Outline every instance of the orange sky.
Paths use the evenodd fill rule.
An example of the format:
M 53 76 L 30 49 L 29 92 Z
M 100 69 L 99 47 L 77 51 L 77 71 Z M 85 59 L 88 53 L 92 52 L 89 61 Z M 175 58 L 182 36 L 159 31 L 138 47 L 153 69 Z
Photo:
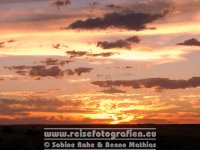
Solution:
M 127 1 L 109 0 L 105 1 L 95 0 L 71 0 L 69 4 L 62 0 L 32 0 L 28 1 L 22 0 L 0 0 L 0 31 L 1 35 L 0 42 L 0 124 L 23 124 L 36 123 L 65 124 L 104 123 L 108 124 L 129 123 L 156 123 L 160 124 L 171 123 L 200 123 L 200 97 L 199 93 L 200 85 L 199 59 L 200 53 L 200 20 L 199 1 L 191 0 L 137 0 Z M 55 2 L 60 1 L 60 6 Z

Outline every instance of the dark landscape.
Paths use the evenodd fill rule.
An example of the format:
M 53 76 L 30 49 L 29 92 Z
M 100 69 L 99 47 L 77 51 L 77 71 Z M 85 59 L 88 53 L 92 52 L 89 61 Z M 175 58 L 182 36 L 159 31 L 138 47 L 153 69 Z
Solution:
M 138 125 L 4 125 L 0 126 L 0 149 L 3 150 L 40 150 L 44 149 L 43 146 L 43 134 L 44 128 L 62 127 L 65 128 L 76 128 L 74 127 L 81 128 L 85 127 L 102 128 L 118 128 L 116 127 L 124 128 L 122 127 L 131 128 L 156 128 L 157 134 L 157 150 L 199 150 L 200 148 L 200 125 L 190 124 L 192 125 L 161 125 L 145 124 L 142 124 Z

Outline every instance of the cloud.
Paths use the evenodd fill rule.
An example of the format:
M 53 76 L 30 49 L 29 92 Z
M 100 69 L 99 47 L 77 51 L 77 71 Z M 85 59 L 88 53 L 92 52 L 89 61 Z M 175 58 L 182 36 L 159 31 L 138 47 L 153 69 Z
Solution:
M 71 57 L 71 58 L 76 57 L 109 57 L 116 54 L 116 53 L 111 52 L 99 53 L 91 53 L 84 51 L 78 51 L 72 50 L 74 51 L 68 51 L 65 53 Z
M 114 94 L 123 93 L 127 93 L 124 91 L 120 90 L 116 88 L 110 87 L 110 88 L 103 90 L 100 92 L 107 94 Z
M 64 73 L 59 67 L 55 66 L 49 68 L 45 68 L 47 67 L 42 65 L 32 66 L 27 66 L 21 65 L 23 66 L 15 66 L 9 67 L 5 66 L 4 68 L 9 70 L 12 71 L 14 70 L 16 74 L 22 75 L 24 76 L 28 74 L 29 75 L 32 77 L 60 77 L 64 76 Z
M 79 76 L 84 73 L 87 73 L 91 71 L 92 69 L 93 71 L 93 68 L 83 67 L 78 67 L 80 68 L 76 68 L 74 71 L 74 73 L 75 73 Z
M 106 5 L 106 8 L 115 9 L 119 9 L 123 8 L 119 5 L 113 4 L 110 4 Z
M 97 85 L 100 87 L 110 87 L 115 86 L 132 87 L 133 89 L 148 88 L 152 88 L 156 90 L 157 92 L 161 92 L 162 90 L 169 89 L 182 89 L 191 88 L 200 87 L 200 77 L 193 77 L 187 80 L 171 80 L 167 78 L 151 78 L 136 80 L 117 80 L 113 81 L 109 80 L 105 81 L 97 81 L 91 82 L 92 84 Z
M 179 45 L 192 46 L 200 46 L 200 41 L 196 40 L 198 39 L 192 38 L 193 39 L 185 40 L 184 42 L 176 44 Z
M 88 54 L 89 57 L 100 57 L 98 56 L 105 57 L 109 57 L 116 54 L 117 53 L 111 52 L 103 52 L 105 53 L 100 53 L 92 54 Z
M 84 67 L 80 67 L 73 70 L 69 69 L 68 69 L 63 72 L 69 76 L 77 75 L 80 76 L 84 73 L 88 73 L 94 69 L 92 68 Z
M 71 57 L 78 57 L 87 56 L 88 54 L 88 52 L 84 51 L 78 51 L 72 50 L 74 51 L 68 51 L 65 53 Z
M 48 67 L 43 65 L 30 66 L 26 66 L 22 65 L 23 66 L 13 66 L 9 67 L 5 66 L 4 69 L 7 69 L 11 71 L 15 71 L 17 74 L 25 76 L 28 75 L 31 77 L 36 77 L 38 78 L 36 79 L 41 79 L 37 77 L 49 77 L 61 78 L 65 76 L 65 75 L 70 76 L 77 75 L 79 76 L 83 74 L 84 73 L 89 73 L 94 68 L 83 67 L 75 68 L 74 70 L 72 69 L 68 69 L 64 70 L 57 66 Z M 63 63 L 67 63 L 65 62 L 60 62 Z M 56 63 L 58 63 L 57 61 Z
M 30 69 L 32 67 L 30 66 L 22 65 L 20 66 L 15 66 L 7 67 L 9 66 L 4 66 L 4 69 L 7 69 L 11 71 L 12 70 L 19 70 Z
M 126 40 L 118 40 L 114 42 L 103 41 L 99 41 L 97 44 L 97 46 L 102 48 L 105 49 L 120 48 L 132 49 L 131 48 L 132 44 L 135 43 L 139 43 L 141 41 L 137 36 L 133 36 L 133 37 L 125 39 Z
M 27 73 L 27 71 L 21 70 L 16 70 L 15 73 L 17 73 L 17 74 L 25 76 Z
M 71 4 L 71 1 L 69 0 L 58 0 L 54 2 L 53 1 L 52 5 L 55 5 L 58 9 L 63 6 L 66 6 Z
M 30 71 L 29 74 L 31 76 L 36 77 L 34 76 L 46 77 L 50 76 L 51 77 L 61 77 L 65 74 L 64 73 L 58 66 L 54 66 L 49 68 L 47 68 L 44 66 L 32 66 Z
M 68 64 L 75 61 L 69 60 L 62 60 L 50 58 L 48 58 L 44 61 L 42 61 L 40 62 L 48 66 L 54 65 L 58 65 L 65 66 L 63 65 Z
M 68 29 L 77 29 L 88 30 L 101 29 L 116 28 L 129 30 L 133 30 L 138 31 L 146 29 L 151 29 L 147 27 L 147 25 L 165 16 L 165 14 L 154 14 L 142 13 L 128 12 L 126 13 L 111 13 L 107 14 L 102 18 L 97 18 L 91 19 L 91 18 L 84 20 L 79 20 L 74 22 L 68 26 Z

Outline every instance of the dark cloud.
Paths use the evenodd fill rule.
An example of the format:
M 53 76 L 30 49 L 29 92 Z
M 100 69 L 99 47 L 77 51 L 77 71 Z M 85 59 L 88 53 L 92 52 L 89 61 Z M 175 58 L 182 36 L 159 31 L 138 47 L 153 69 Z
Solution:
M 22 65 L 20 66 L 14 66 L 8 67 L 10 66 L 4 66 L 4 69 L 7 69 L 11 71 L 14 70 L 21 70 L 30 69 L 32 67 L 30 66 Z
M 179 45 L 192 46 L 200 46 L 200 41 L 196 40 L 198 39 L 192 38 L 193 39 L 185 40 L 184 42 L 176 44 Z
M 97 46 L 102 48 L 105 49 L 120 48 L 132 49 L 131 48 L 132 44 L 137 43 L 139 43 L 141 41 L 137 36 L 133 36 L 133 37 L 125 39 L 126 40 L 118 40 L 113 42 L 103 41 L 99 41 L 97 44 Z
M 74 75 L 78 75 L 79 76 L 83 74 L 84 73 L 89 73 L 94 68 L 81 67 L 73 69 L 68 69 L 64 70 L 57 66 L 48 67 L 43 65 L 30 66 L 26 66 L 22 65 L 23 66 L 13 66 L 9 67 L 5 66 L 4 69 L 9 69 L 7 70 L 13 71 L 18 74 L 21 75 L 25 76 L 28 75 L 32 77 L 35 77 L 40 80 L 41 78 L 39 77 L 50 77 L 61 78 L 65 76 L 66 75 L 70 76 Z M 67 63 L 65 62 L 59 62 L 60 63 Z M 54 63 L 58 63 L 58 62 L 54 62 Z M 49 61 L 48 63 L 50 63 Z
M 54 67 L 47 68 L 44 66 L 32 66 L 30 71 L 29 74 L 29 75 L 35 77 L 33 76 L 48 77 L 48 76 L 55 77 L 62 77 L 64 74 L 62 70 L 57 66 L 52 66 Z
M 68 64 L 75 61 L 69 60 L 62 60 L 50 58 L 48 58 L 44 61 L 42 61 L 40 62 L 48 66 L 54 65 L 58 65 L 59 67 L 59 65 L 64 66 L 66 64 Z
M 87 56 L 92 57 L 100 57 L 98 56 L 105 57 L 109 57 L 116 54 L 117 53 L 109 52 L 104 52 L 104 53 L 90 54 Z
M 130 49 L 131 47 L 130 43 L 126 42 L 128 41 L 122 40 L 118 40 L 114 42 L 103 41 L 99 41 L 97 44 L 97 46 L 102 48 L 105 49 L 119 48 L 123 48 Z
M 122 6 L 114 4 L 110 4 L 106 5 L 106 8 L 115 9 L 119 9 L 124 8 Z
M 185 80 L 171 80 L 167 78 L 151 78 L 136 80 L 120 80 L 110 81 L 112 80 L 104 81 L 95 81 L 91 83 L 100 87 L 109 87 L 116 86 L 131 87 L 135 89 L 144 88 L 153 88 L 158 92 L 159 92 L 166 89 L 181 89 L 192 88 L 199 87 L 200 85 L 200 77 L 192 77 L 191 79 Z
M 71 57 L 71 58 L 76 57 L 109 57 L 116 54 L 116 53 L 111 52 L 101 53 L 91 53 L 84 51 L 78 51 L 72 50 L 74 51 L 68 51 L 65 53 Z
M 139 43 L 141 40 L 138 38 L 140 37 L 134 36 L 131 37 L 126 39 L 126 41 L 134 43 Z
M 148 24 L 153 22 L 165 16 L 166 15 L 162 13 L 160 14 L 154 14 L 142 13 L 128 12 L 126 13 L 111 13 L 107 14 L 102 18 L 96 18 L 92 19 L 90 18 L 83 21 L 84 20 L 79 20 L 72 23 L 68 28 L 71 29 L 79 29 L 88 30 L 99 29 L 116 28 L 130 30 L 134 30 L 138 31 L 146 29 L 150 29 L 147 26 Z
M 103 90 L 100 92 L 107 94 L 115 94 L 122 93 L 126 93 L 126 92 L 113 87 L 110 87 L 110 88 Z
M 93 70 L 93 68 L 81 67 L 75 69 L 74 70 L 68 69 L 64 71 L 65 74 L 69 76 L 77 75 L 80 76 L 84 73 L 88 73 Z
M 72 50 L 74 51 L 68 51 L 65 53 L 71 57 L 81 57 L 89 55 L 88 54 L 88 52 L 84 51 L 78 51 Z
M 80 76 L 81 74 L 91 72 L 89 71 L 93 70 L 93 68 L 81 67 L 77 68 L 73 71 L 76 73 L 76 74 Z
M 15 73 L 20 75 L 25 76 L 28 72 L 29 71 L 20 70 L 16 70 Z
M 69 69 L 67 69 L 66 71 L 65 69 L 65 74 L 69 75 L 67 76 L 71 76 L 75 75 L 75 72 L 73 70 Z
M 58 0 L 54 2 L 53 1 L 53 5 L 55 5 L 58 9 L 63 6 L 66 6 L 71 4 L 71 1 L 69 0 Z

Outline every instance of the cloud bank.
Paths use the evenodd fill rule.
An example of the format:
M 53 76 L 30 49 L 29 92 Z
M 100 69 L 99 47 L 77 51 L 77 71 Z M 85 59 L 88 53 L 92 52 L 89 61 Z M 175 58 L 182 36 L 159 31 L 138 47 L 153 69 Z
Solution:
M 84 20 L 78 20 L 74 22 L 68 26 L 68 29 L 76 29 L 87 30 L 102 29 L 115 28 L 122 29 L 139 31 L 147 29 L 151 29 L 147 27 L 147 25 L 155 21 L 164 17 L 165 15 L 165 13 L 152 14 L 144 13 L 126 12 L 128 13 L 111 13 L 107 14 L 102 18 L 97 18 L 91 19 L 91 18 Z
M 100 87 L 108 87 L 117 86 L 128 87 L 132 87 L 133 89 L 148 88 L 152 88 L 159 92 L 166 89 L 180 89 L 193 88 L 200 87 L 200 77 L 193 77 L 187 80 L 173 80 L 166 78 L 151 78 L 136 80 L 117 80 L 113 81 L 109 80 L 105 81 L 97 81 L 91 82 L 92 84 L 97 85 Z
M 176 44 L 178 45 L 191 46 L 200 46 L 200 41 L 196 40 L 198 39 L 193 38 L 191 39 L 185 40 L 184 42 Z
M 103 41 L 99 41 L 97 44 L 97 46 L 102 48 L 105 49 L 120 48 L 131 49 L 132 44 L 136 44 L 140 42 L 141 40 L 140 41 L 139 37 L 135 36 L 128 38 L 124 40 L 118 40 L 113 42 Z

